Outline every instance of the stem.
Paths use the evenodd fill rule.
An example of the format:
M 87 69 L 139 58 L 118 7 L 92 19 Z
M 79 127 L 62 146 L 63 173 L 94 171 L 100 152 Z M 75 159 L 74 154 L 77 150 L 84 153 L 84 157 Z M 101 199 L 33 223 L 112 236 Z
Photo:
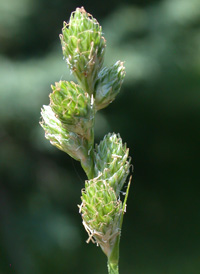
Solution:
M 109 261 L 108 260 L 108 265 L 107 263 L 108 269 L 108 274 L 119 274 L 118 265 L 119 264 L 114 264 Z
M 118 266 L 119 260 L 119 249 L 120 237 L 120 233 L 117 237 L 116 241 L 112 249 L 112 251 L 109 257 L 108 258 L 108 264 L 107 262 L 108 270 L 108 274 L 119 274 L 119 270 Z M 129 182 L 127 188 L 126 194 L 123 205 L 123 212 L 125 212 L 125 209 L 127 200 L 130 187 L 130 182 L 131 184 L 132 175 L 129 180 Z M 123 218 L 123 214 L 122 212 L 120 224 L 120 229 L 122 228 Z
M 85 161 L 81 161 L 81 165 L 85 172 L 88 178 L 88 179 L 92 179 L 94 176 L 94 117 L 93 120 L 93 127 L 89 130 L 89 134 L 88 139 L 90 141 L 89 143 L 90 151 L 89 151 L 87 159 Z
M 91 154 L 87 156 L 89 157 L 85 160 L 87 161 L 82 162 L 84 161 L 81 161 L 81 165 L 86 174 L 88 178 L 88 179 L 92 179 L 94 176 L 93 177 L 94 173 L 94 163 L 93 148 L 92 149 L 90 153 Z
M 119 262 L 119 248 L 120 238 L 120 234 L 119 234 L 116 239 L 116 241 L 114 245 L 111 253 L 109 257 L 108 258 L 108 264 L 107 262 L 108 269 L 108 273 L 111 274 L 118 274 L 119 272 L 118 264 Z

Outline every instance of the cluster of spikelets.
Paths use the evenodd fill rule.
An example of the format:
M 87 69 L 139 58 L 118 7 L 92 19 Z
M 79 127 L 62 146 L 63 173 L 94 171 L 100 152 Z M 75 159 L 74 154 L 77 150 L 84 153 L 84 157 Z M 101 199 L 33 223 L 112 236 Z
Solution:
M 107 134 L 94 151 L 94 164 L 95 162 L 94 170 L 95 178 L 90 180 L 86 181 L 85 187 L 82 191 L 82 203 L 80 207 L 80 212 L 82 213 L 83 223 L 89 235 L 89 240 L 91 239 L 99 245 L 107 256 L 109 256 L 115 243 L 117 237 L 120 233 L 122 220 L 125 207 L 120 199 L 120 193 L 129 173 L 130 163 L 130 158 L 128 155 L 128 150 L 125 145 L 123 145 L 120 136 L 115 134 Z
M 119 61 L 109 68 L 106 67 L 102 68 L 106 43 L 102 33 L 101 27 L 97 21 L 82 8 L 77 8 L 75 12 L 71 15 L 69 23 L 65 23 L 60 36 L 62 46 L 63 54 L 71 71 L 78 80 L 78 85 L 73 82 L 61 81 L 52 86 L 53 91 L 50 95 L 50 104 L 41 110 L 42 120 L 41 125 L 45 131 L 45 136 L 53 145 L 67 153 L 72 157 L 80 162 L 87 175 L 88 179 L 82 192 L 80 211 L 83 219 L 83 223 L 89 235 L 89 239 L 99 244 L 107 256 L 111 253 L 117 238 L 120 234 L 121 225 L 125 206 L 120 199 L 120 193 L 129 173 L 130 165 L 130 159 L 128 155 L 128 150 L 122 141 L 119 135 L 113 134 L 108 134 L 94 149 L 94 125 L 95 113 L 99 110 L 106 107 L 113 101 L 120 90 L 125 74 L 123 63 Z

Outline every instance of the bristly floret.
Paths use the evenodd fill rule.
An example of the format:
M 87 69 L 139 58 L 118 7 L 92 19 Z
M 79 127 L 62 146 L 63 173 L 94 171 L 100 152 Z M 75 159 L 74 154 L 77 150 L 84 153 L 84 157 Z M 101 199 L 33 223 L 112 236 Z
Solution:
M 103 179 L 107 180 L 108 184 L 115 190 L 117 198 L 129 174 L 130 164 L 129 150 L 126 146 L 126 144 L 123 144 L 120 135 L 113 133 L 114 134 L 108 133 L 110 134 L 106 135 L 99 145 L 96 145 L 95 149 L 96 148 L 94 156 L 95 158 L 95 174 L 99 179 Z
M 94 123 L 94 110 L 91 104 L 91 97 L 87 92 L 83 91 L 81 87 L 73 82 L 62 81 L 55 83 L 55 86 L 52 85 L 52 89 L 53 91 L 50 95 L 50 105 L 52 109 L 55 113 L 57 118 L 62 122 L 63 127 L 66 127 L 67 131 L 74 132 L 84 137 L 85 139 L 90 140 L 90 133 Z
M 85 190 L 82 190 L 82 203 L 80 207 L 80 213 L 82 214 L 83 222 L 85 228 L 89 235 L 88 241 L 91 240 L 101 246 L 102 249 L 108 257 L 110 253 L 118 235 L 120 234 L 120 225 L 121 217 L 123 213 L 122 202 L 116 198 L 116 194 L 112 187 L 104 180 L 100 180 L 95 178 L 91 180 L 85 182 Z
M 95 85 L 95 91 L 94 95 L 95 101 L 95 106 L 96 110 L 99 110 L 104 108 L 108 106 L 115 98 L 119 92 L 125 76 L 125 68 L 122 61 L 117 61 L 113 66 L 109 67 L 105 67 L 99 72 L 97 81 Z
M 75 12 L 73 12 L 71 16 L 68 25 L 65 21 L 60 37 L 62 46 L 63 54 L 71 71 L 77 78 L 80 84 L 84 90 L 91 94 L 94 92 L 94 85 L 98 75 L 103 63 L 105 46 L 105 40 L 102 34 L 102 29 L 97 20 L 87 13 L 83 7 L 81 8 L 77 8 Z
M 45 135 L 46 139 L 50 140 L 51 144 L 55 146 L 59 149 L 67 153 L 73 158 L 80 161 L 86 161 L 86 160 L 88 156 L 88 152 L 89 146 L 87 140 L 82 137 L 76 133 L 70 132 L 64 127 L 60 120 L 56 117 L 54 112 L 53 111 L 50 106 L 43 106 L 42 111 L 41 109 L 42 121 L 40 124 L 43 128 L 45 131 Z

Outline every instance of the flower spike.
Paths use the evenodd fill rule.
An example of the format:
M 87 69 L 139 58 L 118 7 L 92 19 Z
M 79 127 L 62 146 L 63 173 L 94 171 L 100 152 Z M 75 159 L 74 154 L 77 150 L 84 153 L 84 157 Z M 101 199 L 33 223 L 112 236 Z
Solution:
M 118 274 L 119 246 L 122 226 L 130 185 L 130 178 L 126 191 L 125 197 L 121 195 L 125 184 L 130 173 L 131 161 L 129 154 L 129 150 L 122 140 L 119 134 L 112 133 L 108 133 L 99 144 L 94 145 L 94 130 L 95 116 L 96 112 L 106 107 L 115 99 L 121 88 L 125 74 L 125 69 L 122 61 L 118 61 L 110 67 L 106 67 L 102 68 L 103 65 L 106 42 L 102 34 L 102 28 L 94 17 L 86 12 L 83 7 L 73 12 L 70 18 L 69 23 L 65 23 L 60 36 L 62 47 L 63 55 L 71 71 L 77 79 L 78 84 L 67 81 L 60 81 L 51 86 L 50 102 L 48 106 L 43 106 L 41 111 L 42 119 L 40 123 L 45 132 L 45 137 L 49 140 L 51 144 L 70 155 L 74 159 L 80 161 L 81 165 L 86 173 L 88 180 L 85 181 L 85 186 L 81 193 L 81 204 L 79 208 L 83 224 L 89 236 L 87 242 L 91 241 L 101 247 L 108 260 L 108 270 L 109 274 Z

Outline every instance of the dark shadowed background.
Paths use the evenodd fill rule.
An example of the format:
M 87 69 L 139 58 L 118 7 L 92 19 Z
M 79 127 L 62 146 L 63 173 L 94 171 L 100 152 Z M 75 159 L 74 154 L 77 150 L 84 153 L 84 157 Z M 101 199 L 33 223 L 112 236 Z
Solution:
M 0 274 L 14 273 L 19 274 L 67 274 L 75 273 L 100 274 L 107 273 L 105 255 L 91 243 L 86 245 L 87 234 L 83 228 L 77 206 L 86 177 L 79 165 L 66 154 L 53 147 L 44 137 L 44 131 L 39 125 L 41 106 L 49 103 L 50 85 L 61 79 L 72 79 L 66 64 L 63 60 L 59 38 L 63 22 L 68 20 L 71 12 L 82 5 L 101 23 L 107 43 L 105 64 L 110 65 L 119 59 L 125 61 L 126 77 L 120 94 L 110 106 L 97 114 L 95 136 L 98 143 L 107 132 L 118 132 L 128 145 L 134 166 L 134 173 L 122 232 L 120 254 L 120 274 L 200 274 L 200 184 L 199 180 L 200 100 L 200 0 L 174 0 L 152 1 L 136 0 L 114 1 L 20 0 L 0 0 Z

